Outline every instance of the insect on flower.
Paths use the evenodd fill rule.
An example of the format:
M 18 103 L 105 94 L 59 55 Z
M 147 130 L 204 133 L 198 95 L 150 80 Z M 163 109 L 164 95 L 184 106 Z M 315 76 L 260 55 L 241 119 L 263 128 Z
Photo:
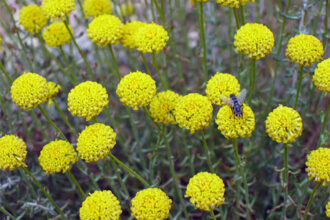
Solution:
M 225 103 L 231 107 L 234 113 L 237 117 L 242 117 L 243 113 L 242 109 L 243 105 L 243 103 L 247 94 L 247 90 L 245 89 L 243 89 L 240 93 L 238 97 L 237 97 L 233 94 L 229 95 L 231 96 L 229 97 L 222 95 L 220 95 L 220 99 Z

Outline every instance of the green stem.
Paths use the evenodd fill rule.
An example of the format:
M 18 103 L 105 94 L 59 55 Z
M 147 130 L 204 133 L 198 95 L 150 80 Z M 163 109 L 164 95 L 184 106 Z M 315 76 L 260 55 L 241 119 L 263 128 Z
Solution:
M 142 60 L 144 64 L 148 74 L 151 76 L 151 72 L 148 65 L 147 61 L 143 53 L 141 51 L 140 55 L 141 53 Z
M 250 75 L 250 85 L 248 101 L 248 105 L 251 106 L 252 97 L 254 92 L 256 79 L 256 59 L 251 59 L 252 71 Z
M 163 25 L 166 25 L 166 20 L 164 10 L 162 10 L 163 8 L 159 6 L 158 2 L 156 1 L 158 0 L 153 0 L 154 3 L 158 12 L 160 15 L 160 17 L 162 21 Z M 163 2 L 161 1 L 162 6 L 163 6 Z
M 212 165 L 210 156 L 208 147 L 207 143 L 205 139 L 204 132 L 202 129 L 201 132 L 202 140 L 203 144 L 204 152 L 206 155 L 207 161 L 209 168 L 212 173 L 215 173 L 214 169 Z
M 1 70 L 7 78 L 11 85 L 13 82 L 13 80 L 4 67 L 0 61 L 0 68 Z
M 328 122 L 328 118 L 330 107 L 330 99 L 329 97 L 328 102 L 325 115 L 324 116 L 322 124 L 320 136 L 318 142 L 318 147 L 320 147 L 321 143 L 321 137 L 322 137 L 325 130 L 326 126 Z
M 113 52 L 112 45 L 110 44 L 109 43 L 108 48 L 110 52 L 112 61 L 115 67 L 115 73 L 119 81 L 121 78 L 121 76 L 119 68 L 117 62 L 116 58 Z
M 203 67 L 204 71 L 203 78 L 205 82 L 207 81 L 208 77 L 207 60 L 207 54 L 206 47 L 205 36 L 204 23 L 203 6 L 203 2 L 199 2 L 200 5 L 199 10 L 199 18 L 200 26 L 201 36 L 203 51 Z
M 54 98 L 53 100 L 54 105 L 55 103 L 55 107 L 59 112 L 63 119 L 65 123 L 69 128 L 71 131 L 72 132 L 74 133 L 75 137 L 78 137 L 78 135 L 77 131 L 76 131 L 68 120 L 68 119 L 61 109 L 59 105 L 58 104 Z
M 308 202 L 307 206 L 305 210 L 304 216 L 304 220 L 307 220 L 308 213 L 311 206 L 312 202 L 314 198 L 314 196 L 317 190 L 321 183 L 319 182 L 317 182 L 314 187 L 311 195 Z
M 288 146 L 285 142 L 284 147 L 284 186 L 285 190 L 284 199 L 284 207 L 282 213 L 282 218 L 280 219 L 286 219 L 287 202 L 288 196 Z
M 59 46 L 60 50 L 60 52 L 65 63 L 71 74 L 73 81 L 73 85 L 77 85 L 77 80 L 76 75 L 72 69 L 69 63 L 68 59 L 67 59 L 62 47 L 63 46 Z
M 328 17 L 329 12 L 328 14 L 329 8 L 329 0 L 326 0 L 325 3 L 325 11 L 324 26 L 323 42 L 324 46 L 326 52 L 327 51 L 327 47 L 328 39 L 327 41 L 328 29 L 329 31 L 328 27 L 328 23 L 329 15 Z
M 91 180 L 93 185 L 96 190 L 100 190 L 100 188 L 97 183 L 94 176 L 93 175 L 93 174 L 89 169 L 85 163 L 81 160 L 78 161 L 79 166 L 78 167 L 83 173 L 87 174 L 87 175 L 90 179 Z
M 162 85 L 165 91 L 166 89 L 167 91 L 168 87 L 164 81 L 164 80 L 161 73 L 160 72 L 158 66 L 156 62 L 155 56 L 155 52 L 153 51 L 151 55 L 152 55 L 152 61 L 157 73 L 157 74 L 161 81 Z
M 213 220 L 217 220 L 216 219 L 213 209 L 210 209 L 210 213 Z
M 47 198 L 52 204 L 55 208 L 57 212 L 61 215 L 62 219 L 67 220 L 67 217 L 66 217 L 61 209 L 56 203 L 51 196 L 43 187 L 40 183 L 27 168 L 23 167 L 20 168 L 22 169 L 31 177 L 34 182 L 39 188 Z
M 303 77 L 303 66 L 300 66 L 299 77 L 297 87 L 295 100 L 294 109 L 297 109 L 298 102 L 299 96 L 300 91 Z
M 240 8 L 241 17 L 242 27 L 245 23 L 245 18 L 244 13 L 244 9 L 242 5 L 240 5 L 239 9 Z
M 147 182 L 146 180 L 145 180 L 138 174 L 130 168 L 127 166 L 111 153 L 109 153 L 109 156 L 117 163 L 122 167 L 128 172 L 138 179 L 145 187 L 149 188 L 150 186 Z
M 10 213 L 1 205 L 0 206 L 0 212 L 2 212 L 3 213 L 11 219 L 14 220 L 16 220 L 16 218 Z
M 111 161 L 112 166 L 120 183 L 121 187 L 124 191 L 125 194 L 127 194 L 125 195 L 129 197 L 129 193 L 127 188 L 124 182 L 121 177 L 119 171 L 118 173 L 118 168 L 116 164 L 113 159 L 110 159 Z
M 77 180 L 71 172 L 69 169 L 66 173 L 68 177 L 77 187 L 79 191 L 80 195 L 84 201 L 85 197 L 86 199 L 86 195 L 83 190 L 81 186 Z
M 238 15 L 237 10 L 234 6 L 233 8 L 233 11 L 235 19 L 237 29 L 241 28 L 240 27 L 239 19 Z

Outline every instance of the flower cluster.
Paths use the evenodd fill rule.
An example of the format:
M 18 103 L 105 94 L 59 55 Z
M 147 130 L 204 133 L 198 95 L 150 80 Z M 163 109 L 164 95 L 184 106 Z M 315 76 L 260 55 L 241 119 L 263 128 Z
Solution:
M 81 220 L 104 219 L 119 220 L 122 213 L 122 210 L 119 202 L 115 195 L 109 190 L 105 190 L 103 191 L 95 191 L 94 193 L 90 193 L 89 195 L 82 204 L 82 206 L 79 210 L 79 216 Z
M 100 15 L 107 14 L 111 14 L 112 12 L 112 5 L 110 0 L 85 0 L 83 4 L 83 10 L 86 16 L 92 17 L 96 17 Z
M 51 82 L 47 82 L 48 92 L 49 90 L 48 97 L 48 104 L 51 105 L 53 104 L 53 99 L 55 99 L 56 95 L 57 95 L 61 88 L 61 86 L 56 84 L 57 83 Z
M 208 98 L 212 103 L 212 104 L 219 105 L 224 105 L 225 103 L 220 99 L 220 95 L 225 95 L 223 96 L 229 97 L 232 93 L 236 96 L 238 96 L 240 92 L 240 85 L 238 81 L 235 76 L 232 75 L 227 73 L 219 73 L 217 72 L 208 82 L 206 86 L 206 91 L 205 91 Z
M 73 88 L 69 93 L 68 98 L 68 109 L 73 115 L 86 118 L 87 121 L 101 113 L 105 107 L 107 107 L 109 102 L 109 98 L 106 89 L 102 85 L 95 82 L 89 81 L 81 83 Z
M 71 169 L 72 165 L 73 164 L 78 161 L 78 157 L 73 147 L 69 142 L 61 140 L 56 140 L 51 142 L 44 146 L 40 153 L 39 160 L 40 165 L 47 175 L 60 172 L 65 173 L 66 171 Z
M 327 59 L 319 63 L 316 68 L 313 77 L 313 81 L 318 90 L 326 92 L 330 92 L 330 58 Z
M 317 149 L 312 151 L 307 155 L 307 159 L 306 166 L 307 166 L 306 171 L 310 180 L 314 180 L 314 181 L 323 183 L 324 186 L 326 183 L 330 183 L 330 165 L 329 167 L 330 159 L 330 149 L 321 147 Z
M 0 169 L 5 170 L 13 170 L 19 167 L 26 167 L 25 160 L 27 153 L 27 147 L 24 141 L 20 138 L 14 135 L 4 135 L 4 136 L 0 138 Z
M 138 110 L 138 107 L 144 107 L 148 105 L 156 94 L 156 82 L 152 78 L 152 77 L 147 74 L 138 71 L 132 72 L 124 76 L 120 81 L 118 85 L 115 93 L 119 96 L 120 100 L 124 105 L 132 107 L 134 110 Z
M 324 51 L 322 43 L 315 37 L 312 35 L 300 34 L 290 39 L 287 46 L 285 56 L 292 62 L 296 63 L 300 66 L 311 66 L 311 64 L 316 62 L 322 59 L 324 54 Z
M 56 48 L 70 42 L 72 40 L 71 37 L 71 36 L 64 23 L 62 22 L 55 22 L 47 27 L 43 33 L 42 35 L 44 40 L 47 45 L 51 47 Z M 69 25 L 70 32 L 73 33 L 72 29 Z
M 301 136 L 303 130 L 303 126 L 302 119 L 297 111 L 292 108 L 280 105 L 270 113 L 267 118 L 265 123 L 266 127 L 266 131 L 271 138 L 278 143 L 282 143 L 295 142 L 297 137 Z
M 145 25 L 147 24 L 139 21 L 132 21 L 130 22 L 125 24 L 122 37 L 121 40 L 122 45 L 127 48 L 132 49 L 136 49 L 137 47 L 136 43 L 135 42 L 135 37 L 138 30 Z
M 19 24 L 23 26 L 25 30 L 29 32 L 31 34 L 37 34 L 47 25 L 47 21 L 48 19 L 46 14 L 42 7 L 38 6 L 39 5 L 31 4 L 33 5 L 28 5 L 22 8 L 19 13 Z
M 254 4 L 255 0 L 216 0 L 216 1 L 219 5 L 220 3 L 223 8 L 225 6 L 238 8 L 241 6 L 243 6 L 250 1 L 252 4 L 253 2 Z
M 105 14 L 97 17 L 92 20 L 88 27 L 87 32 L 88 37 L 96 44 L 102 47 L 104 47 L 110 44 L 118 44 L 119 39 L 122 37 L 123 32 L 124 28 L 124 24 L 122 23 L 118 17 L 111 15 Z
M 131 212 L 132 216 L 138 220 L 149 220 L 160 219 L 158 220 L 166 219 L 168 218 L 171 207 L 172 201 L 163 191 L 157 188 L 148 188 L 137 192 L 136 196 L 132 199 Z
M 116 134 L 111 127 L 104 124 L 98 123 L 94 124 L 86 127 L 79 135 L 77 143 L 77 150 L 82 159 L 89 163 L 90 162 L 94 162 L 104 158 L 108 155 L 111 149 L 115 146 L 116 142 Z
M 43 0 L 42 5 L 44 8 L 44 9 L 48 16 L 49 17 L 53 19 L 62 19 L 66 16 L 69 16 L 72 11 L 75 10 L 75 0 Z
M 197 130 L 200 130 L 208 127 L 212 117 L 213 109 L 212 104 L 207 97 L 201 95 L 196 93 L 192 93 L 185 96 L 183 96 L 177 104 L 174 113 L 176 120 L 178 124 L 181 128 L 183 127 L 189 130 L 193 133 Z
M 262 24 L 254 23 L 247 23 L 238 29 L 235 35 L 234 45 L 237 52 L 247 55 L 251 58 L 255 59 L 259 59 L 264 57 L 271 52 L 274 45 L 274 37 L 272 32 L 269 28 Z
M 207 211 L 213 210 L 222 204 L 225 200 L 224 194 L 225 192 L 225 187 L 223 181 L 220 177 L 215 174 L 206 172 L 201 172 L 191 177 L 187 186 L 186 193 L 185 197 L 190 197 L 190 201 L 197 209 L 201 209 Z

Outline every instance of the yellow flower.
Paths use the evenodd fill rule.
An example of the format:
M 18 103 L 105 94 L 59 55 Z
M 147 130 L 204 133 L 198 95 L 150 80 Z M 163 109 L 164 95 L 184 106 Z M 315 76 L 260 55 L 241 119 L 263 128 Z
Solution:
M 214 173 L 203 172 L 199 172 L 199 173 L 190 178 L 189 182 L 187 186 L 185 198 L 190 197 L 190 202 L 194 205 L 196 209 L 201 209 L 207 211 L 213 210 L 221 205 L 225 200 L 224 194 L 225 192 L 225 186 L 222 179 Z
M 166 219 L 169 217 L 169 213 L 171 208 L 172 200 L 161 190 L 157 188 L 148 188 L 137 192 L 136 196 L 132 199 L 131 212 L 132 216 L 138 220 L 153 220 L 157 219 L 159 220 Z
M 138 29 L 135 35 L 135 42 L 138 50 L 144 53 L 149 53 L 153 52 L 158 53 L 166 46 L 166 42 L 169 40 L 169 36 L 167 32 L 163 27 L 163 26 L 153 23 L 149 24 L 147 24 L 142 27 Z
M 329 200 L 326 206 L 326 213 L 327 217 L 329 217 L 330 219 L 330 200 Z
M 208 82 L 206 86 L 206 94 L 208 98 L 212 103 L 212 104 L 219 105 L 224 105 L 225 103 L 220 99 L 220 95 L 223 95 L 229 97 L 232 93 L 236 96 L 238 96 L 240 92 L 240 85 L 238 81 L 235 76 L 232 75 L 227 73 L 221 73 L 217 72 Z
M 22 8 L 19 13 L 19 24 L 23 26 L 25 30 L 29 32 L 31 34 L 37 34 L 47 25 L 47 21 L 48 19 L 46 14 L 42 7 L 38 6 L 39 5 L 31 4 L 33 5 L 28 5 Z
M 322 183 L 322 181 L 324 186 L 326 183 L 330 183 L 330 149 L 321 147 L 317 149 L 312 151 L 307 155 L 307 159 L 306 166 L 307 166 L 306 171 L 308 174 L 309 179 L 318 182 Z
M 82 204 L 82 206 L 79 210 L 79 215 L 81 220 L 93 220 L 98 219 L 103 220 L 107 219 L 112 220 L 119 220 L 120 215 L 122 214 L 122 210 L 119 202 L 115 195 L 109 190 L 105 190 L 101 191 L 96 191 L 93 193 L 89 193 L 89 195 Z
M 56 48 L 70 42 L 72 39 L 70 34 L 66 28 L 63 22 L 55 22 L 47 27 L 43 33 L 42 35 L 44 40 L 47 45 L 51 47 Z M 72 29 L 69 25 L 69 29 L 71 30 L 71 33 L 73 33 Z
M 86 15 L 90 17 L 96 17 L 100 15 L 107 14 L 111 14 L 112 12 L 112 5 L 110 0 L 85 0 L 83 4 L 83 10 L 85 14 Z
M 91 23 L 89 25 L 87 30 L 87 34 L 90 39 L 96 44 L 102 47 L 104 47 L 110 44 L 118 44 L 119 39 L 122 37 L 123 32 L 124 28 L 124 25 L 117 16 L 110 15 L 104 14 L 106 15 L 101 15 L 93 19 Z
M 193 133 L 197 130 L 205 129 L 209 126 L 213 111 L 212 103 L 207 99 L 209 98 L 196 93 L 192 93 L 182 97 L 176 106 L 174 113 L 176 120 L 178 124 L 181 128 L 183 127 L 189 130 Z
M 73 88 L 69 93 L 68 98 L 68 109 L 73 115 L 86 118 L 87 121 L 101 113 L 105 107 L 107 107 L 109 102 L 109 98 L 106 89 L 102 85 L 95 82 L 89 81 L 81 83 Z
M 220 130 L 223 135 L 228 139 L 229 138 L 238 138 L 239 136 L 243 137 L 247 137 L 251 136 L 252 133 L 255 128 L 255 117 L 253 112 L 251 108 L 243 103 L 242 110 L 242 115 L 241 117 L 237 117 L 234 113 L 232 109 L 227 105 L 221 107 L 217 115 L 217 117 L 215 121 L 218 126 L 218 130 Z
M 19 167 L 26 167 L 25 161 L 27 153 L 27 147 L 24 141 L 20 138 L 14 135 L 4 135 L 4 136 L 0 138 L 0 169 L 5 170 L 11 170 L 11 171 Z
M 82 159 L 89 163 L 91 162 L 95 162 L 107 156 L 112 148 L 116 145 L 116 134 L 111 127 L 104 124 L 98 123 L 94 124 L 86 127 L 79 135 L 77 143 L 77 149 L 78 153 Z
M 219 5 L 220 3 L 222 7 L 226 6 L 231 7 L 239 8 L 241 4 L 243 7 L 245 4 L 249 2 L 249 0 L 216 0 L 216 1 Z M 254 0 L 250 0 L 251 3 L 253 3 L 256 1 Z
M 126 3 L 122 4 L 121 3 L 120 10 L 122 16 L 127 17 L 133 14 L 134 12 L 134 6 L 133 4 L 129 2 L 130 3 L 124 4 Z
M 62 19 L 66 16 L 69 16 L 72 11 L 75 10 L 75 0 L 43 0 L 42 5 L 44 8 L 44 9 L 48 16 L 49 17 L 53 19 Z
M 282 143 L 295 142 L 297 137 L 301 136 L 303 130 L 303 126 L 302 119 L 297 111 L 292 108 L 280 105 L 269 114 L 265 122 L 266 127 L 266 131 L 272 140 L 277 141 L 275 142 Z
M 264 57 L 271 52 L 274 45 L 274 37 L 272 32 L 269 28 L 262 24 L 254 23 L 247 23 L 238 29 L 235 35 L 234 39 L 235 50 L 240 53 L 247 55 L 251 58 L 255 59 L 259 59 Z
M 52 105 L 53 103 L 53 99 L 55 99 L 55 97 L 56 97 L 58 93 L 61 88 L 61 86 L 56 84 L 57 83 L 51 82 L 47 82 L 48 92 L 49 90 L 48 97 L 48 105 Z
M 313 81 L 318 90 L 326 92 L 330 92 L 330 58 L 327 59 L 323 61 L 318 64 L 314 74 L 313 77 Z
M 174 116 L 174 110 L 176 105 L 179 101 L 181 97 L 180 96 L 180 95 L 172 91 L 168 90 L 167 91 L 161 92 L 156 95 L 155 95 L 150 104 L 150 112 L 151 116 L 156 123 L 162 123 L 166 124 L 170 123 L 175 124 L 176 122 Z
M 40 165 L 47 175 L 60 172 L 64 173 L 69 170 L 70 170 L 73 164 L 78 161 L 78 157 L 73 147 L 69 142 L 61 140 L 56 140 L 51 142 L 44 146 L 40 153 L 39 160 Z
M 312 35 L 300 34 L 296 36 L 291 38 L 288 43 L 286 50 L 286 57 L 292 62 L 296 63 L 300 66 L 311 66 L 311 64 L 316 62 L 322 59 L 324 54 L 324 51 L 322 43 L 315 37 Z
M 125 24 L 122 37 L 121 40 L 122 45 L 127 48 L 132 49 L 136 49 L 137 47 L 135 40 L 135 36 L 137 31 L 146 24 L 147 23 L 145 23 L 138 21 L 132 21 L 130 22 Z
M 120 81 L 117 87 L 116 93 L 119 97 L 121 102 L 126 106 L 131 106 L 134 110 L 138 110 L 138 107 L 144 107 L 148 105 L 156 94 L 156 82 L 152 78 L 152 77 L 147 74 L 138 71 L 132 72 L 124 76 Z
M 11 95 L 13 102 L 14 102 L 22 109 L 26 109 L 30 110 L 35 107 L 36 107 L 47 100 L 49 92 L 48 89 L 47 82 L 45 78 L 35 73 L 24 73 L 16 79 L 13 83 L 11 87 Z

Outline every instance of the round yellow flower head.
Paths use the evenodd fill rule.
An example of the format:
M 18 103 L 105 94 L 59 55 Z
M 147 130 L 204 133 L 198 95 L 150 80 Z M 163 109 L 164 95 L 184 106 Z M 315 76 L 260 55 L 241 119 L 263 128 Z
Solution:
M 197 130 L 205 129 L 209 126 L 211 118 L 212 118 L 213 110 L 212 104 L 207 97 L 196 93 L 192 93 L 185 96 L 183 96 L 177 104 L 174 113 L 176 121 L 181 128 L 183 127 L 189 130 L 193 133 Z
M 132 216 L 138 220 L 153 220 L 157 219 L 159 220 L 166 219 L 169 217 L 169 213 L 171 208 L 172 200 L 161 190 L 157 188 L 148 188 L 137 192 L 136 196 L 132 199 L 131 212 Z
M 111 127 L 101 123 L 96 123 L 86 127 L 79 135 L 77 143 L 77 150 L 82 159 L 89 163 L 91 162 L 95 162 L 107 156 L 112 148 L 116 145 L 116 134 Z
M 89 195 L 82 204 L 82 206 L 79 210 L 79 215 L 81 220 L 91 220 L 100 219 L 119 220 L 122 213 L 122 210 L 119 202 L 115 195 L 109 190 L 105 190 L 101 191 L 95 191 L 94 193 L 90 193 Z
M 307 159 L 306 166 L 307 166 L 306 171 L 310 180 L 314 180 L 314 181 L 323 183 L 324 186 L 326 183 L 330 183 L 330 165 L 329 167 L 330 161 L 330 149 L 321 147 L 317 149 L 312 151 L 307 155 Z
M 11 87 L 11 95 L 13 102 L 14 102 L 22 109 L 26 109 L 30 110 L 35 107 L 36 107 L 47 100 L 48 98 L 49 91 L 48 90 L 47 82 L 45 78 L 35 73 L 24 73 L 16 79 L 13 83 Z
M 216 0 L 216 1 L 219 5 L 220 3 L 222 7 L 226 6 L 231 7 L 239 8 L 241 4 L 243 6 L 250 1 L 252 3 L 256 2 L 254 1 L 256 0 Z
M 19 13 L 19 24 L 23 26 L 25 30 L 29 32 L 31 34 L 37 34 L 47 25 L 47 21 L 48 19 L 46 14 L 42 7 L 38 6 L 39 5 L 31 4 L 33 5 L 28 5 L 22 8 Z
M 48 16 L 49 17 L 53 19 L 62 19 L 66 16 L 69 16 L 72 11 L 75 10 L 75 0 L 43 0 L 42 5 L 43 6 L 45 11 Z
M 107 14 L 111 14 L 112 12 L 112 5 L 110 0 L 85 0 L 83 4 L 83 10 L 85 14 L 86 15 L 90 17 L 96 17 L 100 15 Z
M 55 22 L 47 27 L 43 33 L 42 35 L 44 40 L 47 45 L 51 47 L 56 48 L 70 42 L 72 39 L 70 34 L 66 28 L 63 22 Z M 73 34 L 72 29 L 69 25 L 69 29 L 71 30 L 71 34 L 72 32 Z
M 24 141 L 20 138 L 14 135 L 4 135 L 4 136 L 0 138 L 0 169 L 3 170 L 13 170 L 19 167 L 26 167 L 25 161 L 27 153 L 27 147 Z
M 73 88 L 69 93 L 68 98 L 68 109 L 71 113 L 73 115 L 86 118 L 87 121 L 101 113 L 105 107 L 107 107 L 109 102 L 109 98 L 106 89 L 100 84 L 95 82 L 89 81 L 81 83 Z
M 280 104 L 277 108 L 270 112 L 265 122 L 266 127 L 266 131 L 271 139 L 279 143 L 295 142 L 297 137 L 301 136 L 303 130 L 303 126 L 302 119 L 297 111 L 292 108 L 281 105 Z
M 219 105 L 224 105 L 225 103 L 220 99 L 220 95 L 225 95 L 223 96 L 229 97 L 232 93 L 236 96 L 238 96 L 240 92 L 240 85 L 238 81 L 235 76 L 232 75 L 227 73 L 218 73 L 218 72 L 207 82 L 206 89 L 206 94 L 208 98 L 212 103 L 212 104 Z
M 327 217 L 329 217 L 330 219 L 330 200 L 329 200 L 326 206 L 326 213 Z
M 137 47 L 136 49 L 144 53 L 149 53 L 153 52 L 158 53 L 166 46 L 166 42 L 169 40 L 169 36 L 167 31 L 163 28 L 163 26 L 153 23 L 149 24 L 147 24 L 142 27 L 138 29 L 135 35 L 135 42 Z
M 225 200 L 224 194 L 225 192 L 225 186 L 222 179 L 214 173 L 203 172 L 199 172 L 199 173 L 190 178 L 189 182 L 187 186 L 185 198 L 190 197 L 190 202 L 194 205 L 196 209 L 201 209 L 207 211 L 213 210 L 221 205 Z
M 327 59 L 323 61 L 318 64 L 314 74 L 313 77 L 313 81 L 318 90 L 326 92 L 330 92 L 330 58 Z
M 126 3 L 122 4 L 121 3 L 120 10 L 122 16 L 127 17 L 133 14 L 134 12 L 134 6 L 133 4 L 129 2 L 130 3 L 124 4 Z
M 167 124 L 169 123 L 176 124 L 176 122 L 174 116 L 174 110 L 181 97 L 180 96 L 180 95 L 172 91 L 168 90 L 163 92 L 157 93 L 152 100 L 150 104 L 150 112 L 151 116 L 156 123 L 162 123 Z
M 138 110 L 138 107 L 144 107 L 148 105 L 156 94 L 156 82 L 152 78 L 152 77 L 145 73 L 139 71 L 135 71 L 137 72 L 132 72 L 124 76 L 120 81 L 117 87 L 116 93 L 119 97 L 121 102 L 126 106 L 131 106 L 134 110 Z
M 56 84 L 57 83 L 51 82 L 47 82 L 48 90 L 49 91 L 48 96 L 48 105 L 52 105 L 53 104 L 53 100 L 57 95 L 61 88 L 61 86 Z
M 291 38 L 288 43 L 286 50 L 286 57 L 292 62 L 296 63 L 300 66 L 311 66 L 311 64 L 316 62 L 322 59 L 324 54 L 324 50 L 321 41 L 312 35 L 300 34 L 296 36 Z
M 217 115 L 217 117 L 215 121 L 218 126 L 218 130 L 220 130 L 223 135 L 228 139 L 230 138 L 247 137 L 251 136 L 251 135 L 255 128 L 255 117 L 253 112 L 251 108 L 243 103 L 242 110 L 242 115 L 241 117 L 237 117 L 234 113 L 232 109 L 227 105 L 221 107 Z
M 121 40 L 122 45 L 127 48 L 132 49 L 136 49 L 137 47 L 135 40 L 135 36 L 137 31 L 146 24 L 147 23 L 145 23 L 138 21 L 132 21 L 130 22 L 125 24 L 122 37 Z
M 272 32 L 269 28 L 262 24 L 254 23 L 247 23 L 238 29 L 235 35 L 234 45 L 236 51 L 242 54 L 248 55 L 251 59 L 259 59 L 264 57 L 271 52 L 274 45 L 274 37 Z
M 117 16 L 110 15 L 104 14 L 106 15 L 101 15 L 93 19 L 91 23 L 89 25 L 87 30 L 87 34 L 90 39 L 96 44 L 102 47 L 104 47 L 110 44 L 118 44 L 119 39 L 122 37 L 123 32 L 124 28 L 124 25 Z
M 60 172 L 64 173 L 69 170 L 70 170 L 73 164 L 78 161 L 78 157 L 73 147 L 69 142 L 61 140 L 56 140 L 51 142 L 44 146 L 40 153 L 39 160 L 40 165 L 47 175 L 54 173 L 58 173 Z

